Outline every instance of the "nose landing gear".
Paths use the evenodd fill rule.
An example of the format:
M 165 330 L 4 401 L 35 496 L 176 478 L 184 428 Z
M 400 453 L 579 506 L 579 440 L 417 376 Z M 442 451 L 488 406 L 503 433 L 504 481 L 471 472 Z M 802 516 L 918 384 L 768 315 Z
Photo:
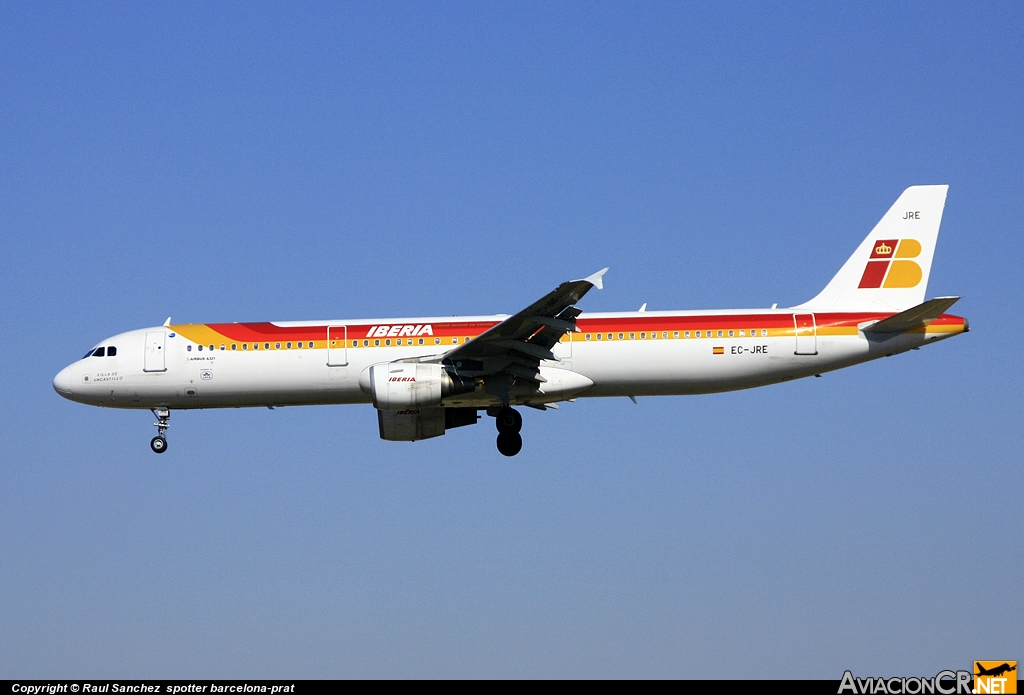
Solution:
M 158 435 L 152 439 L 150 445 L 153 452 L 158 454 L 166 451 L 168 444 L 164 435 L 169 427 L 169 421 L 170 413 L 169 409 L 153 409 L 152 411 L 158 421 L 154 425 L 158 430 Z
M 514 456 L 522 450 L 522 438 L 520 434 L 522 426 L 522 417 L 519 412 L 509 407 L 504 407 L 497 413 L 495 422 L 498 431 L 497 446 L 499 453 L 508 457 Z

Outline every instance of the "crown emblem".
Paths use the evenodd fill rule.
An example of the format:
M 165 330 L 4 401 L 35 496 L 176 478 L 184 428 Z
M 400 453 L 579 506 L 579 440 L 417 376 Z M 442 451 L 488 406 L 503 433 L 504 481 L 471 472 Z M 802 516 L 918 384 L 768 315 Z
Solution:
M 889 255 L 892 251 L 892 247 L 886 243 L 882 242 L 877 246 L 875 250 L 876 254 L 881 255 Z

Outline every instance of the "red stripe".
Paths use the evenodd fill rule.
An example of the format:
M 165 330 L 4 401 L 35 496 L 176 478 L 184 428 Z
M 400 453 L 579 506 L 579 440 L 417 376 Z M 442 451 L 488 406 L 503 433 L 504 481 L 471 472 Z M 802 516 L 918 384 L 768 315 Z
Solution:
M 774 313 L 766 315 L 706 315 L 610 318 L 592 319 L 582 317 L 576 322 L 582 332 L 658 332 L 662 331 L 793 328 L 793 313 Z M 242 342 L 327 340 L 327 326 L 281 327 L 269 322 L 206 324 L 209 328 L 234 341 Z M 495 325 L 498 321 L 450 322 L 423 324 L 388 323 L 374 324 L 380 326 L 403 325 L 431 325 L 432 334 L 415 336 L 427 338 L 478 335 Z M 817 327 L 852 327 L 867 321 L 884 319 L 896 312 L 815 313 Z M 349 339 L 363 338 L 371 325 L 349 325 L 348 330 Z M 936 319 L 934 323 L 940 325 L 963 325 L 964 318 L 947 314 Z

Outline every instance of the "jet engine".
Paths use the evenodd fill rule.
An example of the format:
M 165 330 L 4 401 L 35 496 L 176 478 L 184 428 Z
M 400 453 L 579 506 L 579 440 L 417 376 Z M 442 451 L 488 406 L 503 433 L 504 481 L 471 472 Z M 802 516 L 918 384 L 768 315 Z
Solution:
M 444 435 L 447 429 L 475 424 L 479 417 L 475 408 L 424 407 L 401 410 L 377 410 L 380 438 L 390 441 L 415 441 Z
M 372 365 L 368 370 L 368 384 L 361 384 L 365 390 L 369 390 L 374 406 L 379 410 L 395 411 L 440 405 L 443 398 L 472 392 L 475 388 L 475 380 L 449 373 L 441 364 L 431 363 L 393 362 Z

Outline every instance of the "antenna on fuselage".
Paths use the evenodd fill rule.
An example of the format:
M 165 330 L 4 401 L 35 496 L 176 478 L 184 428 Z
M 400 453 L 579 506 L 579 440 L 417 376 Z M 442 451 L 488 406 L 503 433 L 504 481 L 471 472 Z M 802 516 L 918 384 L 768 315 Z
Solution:
M 171 323 L 171 318 L 169 315 L 162 325 L 165 327 L 169 327 Z

